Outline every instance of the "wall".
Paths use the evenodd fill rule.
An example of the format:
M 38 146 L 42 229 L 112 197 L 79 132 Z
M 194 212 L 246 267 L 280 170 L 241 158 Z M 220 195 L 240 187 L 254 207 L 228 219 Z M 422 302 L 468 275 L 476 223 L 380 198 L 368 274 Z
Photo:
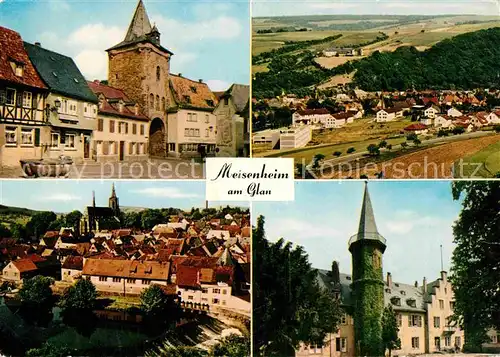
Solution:
M 215 149 L 216 141 L 216 134 L 217 126 L 216 117 L 213 113 L 205 111 L 181 109 L 176 113 L 174 114 L 177 126 L 175 132 L 173 130 L 169 130 L 168 137 L 168 143 L 176 143 L 176 150 L 178 153 L 183 149 L 178 145 L 189 144 L 193 144 L 194 152 L 197 152 L 197 144 L 203 144 L 210 145 Z M 186 136 L 185 129 L 189 129 L 198 130 L 200 136 Z M 196 121 L 188 121 L 188 114 L 196 114 Z M 169 118 L 169 123 L 171 122 L 170 118 L 173 114 L 168 114 Z M 208 116 L 208 122 L 206 122 L 206 116 Z M 208 137 L 206 135 L 208 131 Z
M 91 146 L 97 162 L 110 161 L 119 161 L 119 142 L 124 140 L 124 160 L 146 159 L 148 156 L 147 146 L 148 142 L 149 126 L 148 122 L 124 118 L 109 116 L 100 113 L 97 120 L 102 119 L 103 123 L 103 131 L 94 130 L 94 133 Z M 118 127 L 121 122 L 128 123 L 128 130 L 126 134 L 122 131 L 118 134 Z M 110 120 L 114 120 L 114 133 L 110 132 Z M 108 154 L 104 154 L 104 142 L 108 142 Z M 130 155 L 130 145 L 133 143 L 134 152 Z M 113 152 L 111 150 L 115 142 L 117 150 Z M 136 125 L 136 134 L 133 134 L 133 125 Z M 143 129 L 143 133 L 141 136 L 141 125 Z
M 113 282 L 113 277 L 107 277 L 107 281 L 100 281 L 98 276 L 91 276 L 91 279 L 90 279 L 95 286 L 98 291 L 103 292 L 123 294 L 125 291 L 125 294 L 137 295 L 141 293 L 142 290 L 152 285 L 152 284 L 167 285 L 166 281 L 153 280 L 149 280 L 151 284 L 142 284 L 142 279 L 135 279 L 135 283 L 131 283 L 127 282 L 127 278 L 120 278 L 120 282 Z
M 2 278 L 5 280 L 20 281 L 21 279 L 21 277 L 18 269 L 17 269 L 11 261 L 3 270 L 3 274 Z

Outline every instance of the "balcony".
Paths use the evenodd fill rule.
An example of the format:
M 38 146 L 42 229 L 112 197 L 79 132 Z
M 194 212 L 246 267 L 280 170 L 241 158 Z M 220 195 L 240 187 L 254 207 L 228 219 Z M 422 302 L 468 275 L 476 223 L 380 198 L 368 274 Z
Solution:
M 348 246 L 350 246 L 355 242 L 361 240 L 369 240 L 378 241 L 384 244 L 385 245 L 387 240 L 383 237 L 377 232 L 366 232 L 364 233 L 358 233 L 350 237 L 349 241 L 348 242 Z

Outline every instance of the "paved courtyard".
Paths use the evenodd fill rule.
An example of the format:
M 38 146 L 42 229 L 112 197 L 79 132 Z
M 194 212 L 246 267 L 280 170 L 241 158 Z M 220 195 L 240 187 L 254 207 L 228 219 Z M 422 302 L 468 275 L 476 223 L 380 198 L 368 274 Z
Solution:
M 168 159 L 153 159 L 131 162 L 108 162 L 104 163 L 86 162 L 82 164 L 73 165 L 68 177 L 72 179 L 204 179 L 204 165 L 197 160 L 182 160 L 170 158 Z M 21 178 L 25 177 L 21 167 L 12 167 L 0 166 L 0 178 Z

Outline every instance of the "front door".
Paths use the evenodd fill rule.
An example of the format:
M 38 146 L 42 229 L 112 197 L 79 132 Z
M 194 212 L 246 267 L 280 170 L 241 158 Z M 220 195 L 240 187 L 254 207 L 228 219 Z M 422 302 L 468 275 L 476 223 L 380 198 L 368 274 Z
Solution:
M 119 150 L 119 160 L 122 161 L 124 160 L 124 153 L 125 147 L 125 143 L 124 141 L 120 141 Z
M 439 351 L 441 349 L 440 346 L 440 337 L 435 337 L 435 349 Z
M 85 159 L 89 159 L 90 157 L 90 136 L 84 136 L 84 157 Z

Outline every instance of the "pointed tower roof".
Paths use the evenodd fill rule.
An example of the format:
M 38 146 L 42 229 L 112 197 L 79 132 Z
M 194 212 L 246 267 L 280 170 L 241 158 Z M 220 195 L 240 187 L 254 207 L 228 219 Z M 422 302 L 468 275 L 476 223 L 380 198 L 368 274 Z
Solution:
M 228 247 L 226 247 L 223 252 L 218 261 L 218 265 L 221 266 L 234 266 L 235 264 L 232 256 L 230 252 L 229 251 Z
M 144 5 L 142 0 L 139 0 L 134 15 L 130 24 L 126 35 L 124 41 L 129 42 L 133 41 L 144 36 L 152 31 L 151 24 Z
M 109 51 L 124 48 L 139 43 L 148 43 L 152 44 L 166 54 L 173 55 L 172 52 L 160 45 L 160 34 L 156 26 L 156 25 L 152 27 L 144 5 L 143 1 L 139 0 L 134 13 L 133 17 L 123 41 L 105 51 Z
M 112 185 L 112 192 L 111 197 L 116 197 L 116 194 L 114 182 Z
M 357 242 L 364 241 L 374 241 L 380 243 L 385 251 L 386 242 L 385 238 L 379 233 L 377 228 L 373 210 L 369 193 L 367 181 L 365 184 L 364 195 L 358 229 L 358 233 L 352 236 L 349 241 L 349 249 L 351 249 L 352 245 Z

